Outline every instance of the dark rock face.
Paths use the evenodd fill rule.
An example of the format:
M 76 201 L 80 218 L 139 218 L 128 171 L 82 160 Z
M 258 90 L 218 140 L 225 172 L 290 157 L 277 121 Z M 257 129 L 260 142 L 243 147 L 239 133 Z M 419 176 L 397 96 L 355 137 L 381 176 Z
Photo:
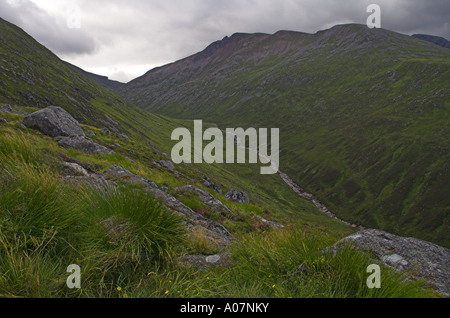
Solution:
M 119 179 L 126 182 L 135 184 L 139 184 L 143 185 L 144 188 L 147 188 L 158 189 L 158 186 L 152 181 L 142 177 L 135 175 L 127 170 L 117 165 L 112 165 L 109 170 L 105 172 L 106 175 L 115 179 Z
M 213 182 L 211 181 L 209 177 L 205 176 L 204 177 L 203 184 L 209 188 L 219 193 L 219 194 L 223 194 L 222 189 Z
M 245 192 L 239 191 L 232 189 L 226 194 L 226 198 L 230 200 L 235 201 L 239 203 L 250 203 L 250 200 L 248 196 Z
M 69 148 L 79 150 L 89 154 L 112 154 L 116 153 L 112 150 L 94 142 L 90 139 L 86 137 L 82 136 L 73 136 L 69 137 L 65 137 L 61 138 L 58 144 L 61 147 L 65 148 Z
M 416 34 L 412 36 L 418 39 L 426 41 L 445 48 L 450 48 L 450 41 L 447 40 L 447 39 L 437 36 L 421 34 Z
M 85 136 L 85 134 L 77 121 L 70 114 L 60 107 L 52 106 L 40 110 L 25 117 L 23 121 L 24 125 L 28 128 L 37 129 L 43 133 L 51 137 Z
M 366 229 L 348 237 L 339 242 L 331 248 L 336 252 L 343 244 L 350 243 L 363 250 L 367 250 L 372 252 L 386 265 L 401 270 L 410 270 L 416 278 L 428 280 L 435 287 L 437 291 L 450 298 L 450 250 L 432 243 L 413 238 L 404 238 L 383 231 L 371 229 Z

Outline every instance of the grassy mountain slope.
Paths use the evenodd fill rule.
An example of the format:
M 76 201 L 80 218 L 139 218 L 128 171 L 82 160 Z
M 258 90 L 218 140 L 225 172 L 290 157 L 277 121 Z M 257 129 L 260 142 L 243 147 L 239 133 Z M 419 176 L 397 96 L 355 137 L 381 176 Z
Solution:
M 450 51 L 430 43 L 382 29 L 369 30 L 366 26 L 353 24 L 339 26 L 313 34 L 283 31 L 273 34 L 237 34 L 214 43 L 202 52 L 174 63 L 153 70 L 122 87 L 118 92 L 126 99 L 145 109 L 178 118 L 201 119 L 216 123 L 222 127 L 277 127 L 281 129 L 281 170 L 287 172 L 294 181 L 315 195 L 340 217 L 354 223 L 429 240 L 450 247 L 450 165 L 450 118 Z
M 53 104 L 62 107 L 80 121 L 88 135 L 100 143 L 111 148 L 120 154 L 131 158 L 130 150 L 139 154 L 141 159 L 146 158 L 148 166 L 154 160 L 167 159 L 163 153 L 170 153 L 172 147 L 175 143 L 170 140 L 172 131 L 177 127 L 192 126 L 192 122 L 171 119 L 160 115 L 155 115 L 131 105 L 83 75 L 82 71 L 74 71 L 74 67 L 65 63 L 19 28 L 3 20 L 0 20 L 0 40 L 2 44 L 0 48 L 0 66 L 1 70 L 0 103 L 8 103 L 18 106 L 21 111 L 30 112 Z M 284 211 L 288 214 L 301 217 L 316 224 L 333 224 L 338 228 L 344 229 L 345 227 L 318 212 L 313 205 L 295 195 L 287 185 L 277 177 L 273 176 L 260 182 L 259 167 L 251 166 L 204 166 L 186 165 L 177 169 L 198 180 L 202 180 L 205 173 L 226 189 L 239 188 L 248 192 L 251 198 L 273 212 Z M 172 185 L 184 185 L 180 182 L 173 182 L 173 176 L 152 176 L 161 179 L 161 184 L 167 181 Z M 112 135 L 105 134 L 102 130 L 103 126 L 112 131 Z M 126 134 L 130 139 L 117 138 L 120 134 Z
M 118 89 L 124 84 L 118 81 L 110 80 L 108 77 L 99 75 L 85 71 L 82 69 L 74 65 L 67 62 L 65 62 L 68 67 L 71 68 L 85 77 L 111 91 L 113 91 Z
M 170 133 L 176 127 L 193 125 L 188 121 L 174 120 L 137 109 L 70 68 L 20 29 L 4 21 L 0 21 L 1 48 L 0 103 L 10 103 L 14 112 L 0 112 L 0 297 L 242 297 L 436 297 L 433 291 L 423 289 L 425 282 L 404 282 L 404 275 L 384 267 L 383 289 L 367 289 L 365 276 L 369 257 L 353 249 L 344 249 L 336 256 L 325 254 L 320 251 L 355 230 L 320 213 L 311 203 L 299 197 L 277 176 L 262 177 L 259 173 L 259 167 L 251 165 L 221 166 L 209 165 L 178 165 L 176 174 L 154 162 L 168 158 L 163 154 L 171 149 Z M 97 188 L 81 183 L 67 182 L 76 175 L 64 165 L 64 161 L 77 162 L 93 173 L 103 173 L 112 165 L 117 164 L 140 176 L 153 180 L 160 188 L 164 187 L 195 212 L 206 207 L 195 196 L 177 192 L 176 187 L 192 185 L 209 190 L 200 183 L 205 173 L 226 191 L 234 187 L 249 193 L 251 204 L 237 204 L 210 190 L 215 197 L 226 203 L 234 214 L 233 218 L 208 211 L 206 216 L 224 224 L 237 240 L 229 249 L 229 262 L 222 266 L 202 270 L 180 261 L 180 257 L 210 255 L 222 251 L 223 247 L 206 239 L 202 231 L 188 233 L 181 219 L 154 197 L 138 186 L 119 181 L 116 188 Z M 22 125 L 25 114 L 52 104 L 61 106 L 81 120 L 83 131 L 96 142 L 114 149 L 116 153 L 109 155 L 90 155 L 77 150 L 61 148 L 54 139 Z M 71 290 L 66 285 L 68 264 L 79 264 L 82 271 L 82 288 Z M 262 216 L 287 225 L 283 230 L 273 229 L 256 220 L 254 216 Z M 102 127 L 110 129 L 113 133 L 107 134 Z

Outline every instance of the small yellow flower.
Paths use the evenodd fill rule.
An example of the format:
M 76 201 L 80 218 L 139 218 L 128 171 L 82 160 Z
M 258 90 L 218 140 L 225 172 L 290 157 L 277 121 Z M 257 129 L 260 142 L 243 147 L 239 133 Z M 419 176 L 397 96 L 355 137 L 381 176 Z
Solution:
M 275 283 L 272 287 L 274 289 L 276 287 Z
M 169 293 L 168 289 L 165 293 L 165 295 L 168 295 Z
M 119 292 L 123 290 L 122 289 L 121 287 L 117 287 L 117 289 Z
M 124 298 L 128 298 L 128 295 L 126 294 L 123 295 Z

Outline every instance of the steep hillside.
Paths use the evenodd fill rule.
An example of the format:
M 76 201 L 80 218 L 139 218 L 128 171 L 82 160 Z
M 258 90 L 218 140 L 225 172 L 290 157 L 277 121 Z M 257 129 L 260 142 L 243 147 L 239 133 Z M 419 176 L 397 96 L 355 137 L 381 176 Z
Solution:
M 154 116 L 137 108 L 132 106 L 98 84 L 85 77 L 82 70 L 78 71 L 73 67 L 63 61 L 19 28 L 0 18 L 0 103 L 5 103 L 36 108 L 42 108 L 52 105 L 61 105 L 83 124 L 91 124 L 100 128 L 104 127 L 116 134 L 120 135 L 124 134 L 142 140 L 150 138 L 148 131 L 157 127 L 156 123 L 163 120 L 158 116 Z
M 98 84 L 111 91 L 113 91 L 118 89 L 124 84 L 118 81 L 110 80 L 108 77 L 99 75 L 85 71 L 82 69 L 78 67 L 67 62 L 65 62 L 67 66 L 68 66 L 85 77 Z
M 21 30 L 1 20 L 0 33 L 7 46 L 0 49 L 2 60 L 0 78 L 2 85 L 0 105 L 0 297 L 21 298 L 109 297 L 114 298 L 219 298 L 377 297 L 439 297 L 450 294 L 447 279 L 449 250 L 427 242 L 400 238 L 380 231 L 365 231 L 353 236 L 359 238 L 358 244 L 378 245 L 379 240 L 390 239 L 389 250 L 378 249 L 370 255 L 340 240 L 356 230 L 320 212 L 315 205 L 299 196 L 278 175 L 262 176 L 255 165 L 174 165 L 163 151 L 170 151 L 170 134 L 174 127 L 189 126 L 193 123 L 157 116 L 135 108 L 69 67 Z M 371 289 L 366 280 L 367 265 L 379 262 L 383 272 L 383 288 Z M 67 273 L 78 268 L 82 277 L 77 288 L 77 278 Z M 398 259 L 397 251 L 405 257 Z
M 283 31 L 273 34 L 236 34 L 214 43 L 203 51 L 190 57 L 153 70 L 124 86 L 118 91 L 124 98 L 145 109 L 179 118 L 204 120 L 216 123 L 221 127 L 276 127 L 281 129 L 281 170 L 287 173 L 294 181 L 324 202 L 340 217 L 351 222 L 430 240 L 450 247 L 450 182 L 450 127 L 448 119 L 450 114 L 450 51 L 433 44 L 383 29 L 369 29 L 365 26 L 352 24 L 339 26 L 313 34 Z

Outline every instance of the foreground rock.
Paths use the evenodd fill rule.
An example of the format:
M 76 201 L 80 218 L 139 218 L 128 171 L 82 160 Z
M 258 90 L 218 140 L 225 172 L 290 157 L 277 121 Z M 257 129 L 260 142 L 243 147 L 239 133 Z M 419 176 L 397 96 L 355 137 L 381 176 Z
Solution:
M 250 203 L 250 200 L 248 196 L 245 192 L 239 191 L 232 189 L 226 194 L 226 198 L 233 201 L 240 203 L 246 203 L 246 204 Z
M 63 166 L 65 166 L 67 171 L 65 174 L 69 176 L 81 176 L 86 177 L 90 176 L 89 172 L 84 168 L 80 165 L 76 163 L 68 162 L 63 162 Z
M 191 193 L 196 193 L 198 196 L 200 201 L 211 208 L 211 210 L 216 211 L 218 212 L 223 211 L 229 214 L 233 214 L 233 212 L 224 204 L 223 203 L 208 192 L 199 188 L 195 187 L 191 185 L 188 185 L 174 189 L 177 191 L 183 191 Z
M 105 175 L 111 178 L 116 179 L 127 182 L 127 183 L 138 184 L 142 185 L 145 188 L 149 188 L 158 189 L 158 186 L 152 181 L 142 177 L 136 175 L 127 170 L 122 167 L 117 165 L 112 165 L 110 169 L 105 172 Z
M 82 151 L 88 154 L 114 154 L 115 152 L 108 148 L 98 144 L 86 137 L 82 136 L 71 136 L 69 137 L 64 137 L 60 138 L 60 140 L 58 144 L 60 147 L 74 149 Z
M 53 137 L 86 136 L 77 120 L 74 119 L 70 114 L 60 107 L 51 106 L 24 117 L 23 123 L 27 128 L 36 129 L 51 137 Z
M 375 254 L 381 262 L 390 267 L 400 270 L 406 270 L 411 272 L 415 278 L 428 280 L 435 288 L 439 292 L 445 296 L 450 298 L 450 250 L 432 243 L 413 238 L 406 238 L 397 236 L 380 230 L 366 229 L 348 237 L 337 243 L 332 249 L 335 252 L 342 246 L 347 243 L 354 244 L 357 248 L 371 252 Z
M 173 162 L 168 160 L 162 160 L 158 162 L 161 166 L 169 170 L 169 171 L 173 171 L 175 170 L 175 166 Z
M 162 200 L 165 206 L 176 212 L 180 215 L 185 217 L 185 225 L 189 231 L 196 233 L 200 230 L 204 230 L 205 235 L 211 243 L 219 244 L 222 248 L 228 246 L 234 239 L 228 230 L 223 226 L 217 222 L 206 218 L 195 212 L 193 210 L 171 195 L 159 189 L 148 189 L 157 198 Z

